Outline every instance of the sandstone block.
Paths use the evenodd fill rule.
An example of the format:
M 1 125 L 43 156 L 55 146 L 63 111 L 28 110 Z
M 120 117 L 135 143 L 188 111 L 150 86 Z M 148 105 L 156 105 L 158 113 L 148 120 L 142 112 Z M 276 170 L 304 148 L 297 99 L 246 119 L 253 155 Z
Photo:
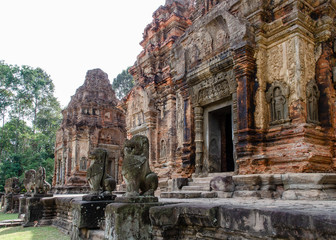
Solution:
M 248 190 L 252 191 L 253 190 L 259 190 L 261 186 L 262 182 L 261 179 L 259 175 L 237 175 L 232 177 L 234 182 L 236 186 L 235 189 L 239 191 L 245 190 L 244 191 Z
M 232 176 L 220 177 L 222 176 L 218 176 L 214 178 L 210 181 L 210 184 L 211 190 L 218 191 L 229 192 L 233 192 L 235 188 L 235 185 Z
M 161 205 L 160 203 L 112 203 L 107 206 L 105 213 L 106 218 L 105 221 L 105 230 L 104 235 L 105 239 L 114 240 L 119 240 L 132 239 L 143 240 L 152 239 L 152 227 L 149 216 L 149 209 L 154 206 Z
M 296 189 L 300 190 L 317 189 L 336 189 L 336 174 L 322 173 L 293 173 L 291 174 L 283 174 L 282 177 L 283 182 L 285 191 L 286 190 L 291 190 Z

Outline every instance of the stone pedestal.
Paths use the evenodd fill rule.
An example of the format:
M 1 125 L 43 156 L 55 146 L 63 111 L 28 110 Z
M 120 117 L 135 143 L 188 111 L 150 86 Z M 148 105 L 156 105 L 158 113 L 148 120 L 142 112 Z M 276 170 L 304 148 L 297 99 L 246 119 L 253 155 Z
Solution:
M 107 205 L 112 203 L 113 201 L 110 200 L 106 201 L 74 201 L 72 204 L 72 213 L 73 219 L 72 223 L 71 240 L 80 240 L 89 239 L 89 230 L 99 229 L 104 227 L 105 214 L 105 210 Z
M 53 219 L 56 215 L 56 207 L 55 198 L 53 197 L 46 197 L 42 199 L 41 200 L 43 207 L 43 211 L 42 218 L 39 223 L 39 226 L 47 226 L 52 224 L 52 221 Z
M 18 194 L 14 194 L 11 193 L 7 194 L 4 197 L 3 212 L 5 213 L 9 212 L 14 213 L 19 213 L 19 200 L 22 195 Z
M 52 195 L 44 194 L 33 194 L 32 197 L 30 197 L 26 198 L 26 206 L 27 204 L 26 210 L 27 208 L 26 213 L 24 217 L 24 222 L 23 226 L 26 227 L 28 227 L 33 226 L 38 224 L 38 221 L 42 219 L 44 207 L 42 203 L 41 199 L 45 197 L 52 197 Z
M 19 216 L 17 216 L 21 219 L 23 219 L 25 215 L 27 212 L 27 203 L 26 199 L 29 197 L 31 197 L 31 195 L 25 195 L 19 198 Z
M 115 199 L 116 203 L 110 204 L 107 207 L 105 213 L 106 218 L 105 221 L 105 231 L 104 235 L 105 239 L 114 240 L 134 239 L 141 240 L 146 240 L 152 238 L 152 228 L 151 223 L 149 217 L 149 209 L 152 207 L 161 205 L 162 204 L 157 202 L 157 198 L 151 197 L 126 198 L 123 197 Z

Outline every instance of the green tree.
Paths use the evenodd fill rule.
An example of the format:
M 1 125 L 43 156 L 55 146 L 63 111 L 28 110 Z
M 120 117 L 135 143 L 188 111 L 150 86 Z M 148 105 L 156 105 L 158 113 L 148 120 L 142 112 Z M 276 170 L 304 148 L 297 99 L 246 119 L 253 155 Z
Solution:
M 126 96 L 128 92 L 132 89 L 134 85 L 134 81 L 133 77 L 129 72 L 130 67 L 126 69 L 128 70 L 124 70 L 119 74 L 118 74 L 116 78 L 114 78 L 112 86 L 115 92 L 118 99 L 121 99 Z
M 11 66 L 6 64 L 2 61 L 0 61 L 0 111 L 1 115 L 0 117 L 2 120 L 2 127 L 5 123 L 5 117 L 10 107 L 13 103 L 16 89 L 18 84 L 18 79 L 16 75 L 18 71 L 18 67 L 16 66 Z
M 61 121 L 61 113 L 60 104 L 54 96 L 54 86 L 48 74 L 39 68 L 34 68 L 27 66 L 19 67 L 5 64 L 2 60 L 0 64 L 0 104 L 1 118 L 3 122 L 2 127 L 0 127 L 0 191 L 3 190 L 5 179 L 15 176 L 22 178 L 25 170 L 36 169 L 40 166 L 46 167 L 47 179 L 50 182 L 53 174 L 54 150 L 57 129 Z

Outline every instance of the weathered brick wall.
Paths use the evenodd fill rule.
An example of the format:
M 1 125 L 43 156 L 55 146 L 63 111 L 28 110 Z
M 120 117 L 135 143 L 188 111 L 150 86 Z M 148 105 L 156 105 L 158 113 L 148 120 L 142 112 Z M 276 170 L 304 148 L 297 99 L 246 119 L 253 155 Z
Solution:
M 336 1 L 237 1 L 185 1 L 181 6 L 181 1 L 168 1 L 153 14 L 153 22 L 145 28 L 144 39 L 141 44 L 144 48 L 130 72 L 135 78 L 137 85 L 124 101 L 123 106 L 127 113 L 126 117 L 128 136 L 135 134 L 144 134 L 149 137 L 151 148 L 151 166 L 164 182 L 167 178 L 188 177 L 194 172 L 205 175 L 212 171 L 213 159 L 209 118 L 210 112 L 225 106 L 230 106 L 232 115 L 233 149 L 235 172 L 239 174 L 301 172 L 335 172 L 335 94 L 333 74 L 336 65 L 335 56 L 335 15 Z M 142 131 L 131 125 L 133 103 L 141 103 L 138 107 L 138 112 L 143 111 L 144 117 Z

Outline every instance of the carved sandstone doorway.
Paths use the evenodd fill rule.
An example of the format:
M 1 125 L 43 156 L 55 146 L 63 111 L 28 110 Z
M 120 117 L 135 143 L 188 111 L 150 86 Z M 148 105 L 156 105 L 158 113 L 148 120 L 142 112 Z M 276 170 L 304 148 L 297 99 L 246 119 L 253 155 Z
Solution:
M 226 107 L 222 108 L 212 111 L 208 113 L 209 129 L 209 155 L 208 159 L 209 163 L 209 172 L 229 172 L 234 171 L 233 149 L 232 132 L 232 118 L 231 105 Z
M 205 156 L 204 166 L 208 173 L 220 172 L 233 172 L 235 167 L 234 160 L 233 134 L 232 123 L 232 106 L 230 101 L 226 103 L 205 108 L 204 111 L 204 116 L 205 150 Z

